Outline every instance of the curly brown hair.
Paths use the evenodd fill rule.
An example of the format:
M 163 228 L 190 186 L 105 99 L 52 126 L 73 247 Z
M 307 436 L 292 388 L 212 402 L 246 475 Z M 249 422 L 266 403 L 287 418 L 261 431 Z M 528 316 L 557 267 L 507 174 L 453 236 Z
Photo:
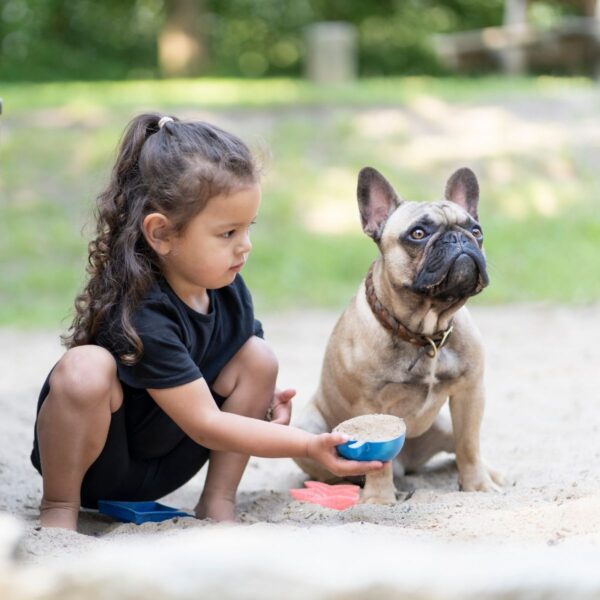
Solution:
M 237 137 L 207 123 L 201 122 L 186 122 L 152 113 L 139 115 L 130 122 L 124 133 L 108 187 L 97 197 L 96 236 L 88 245 L 88 280 L 82 292 L 75 299 L 75 316 L 67 334 L 62 339 L 67 348 L 93 343 L 108 314 L 116 310 L 120 327 L 112 335 L 121 349 L 120 358 L 125 364 L 135 364 L 143 354 L 143 344 L 132 323 L 132 314 L 160 272 L 159 260 L 141 232 L 145 216 L 157 211 L 168 217 L 176 234 L 181 234 L 189 221 L 203 209 L 211 198 L 257 181 L 259 177 L 258 167 L 248 147 Z

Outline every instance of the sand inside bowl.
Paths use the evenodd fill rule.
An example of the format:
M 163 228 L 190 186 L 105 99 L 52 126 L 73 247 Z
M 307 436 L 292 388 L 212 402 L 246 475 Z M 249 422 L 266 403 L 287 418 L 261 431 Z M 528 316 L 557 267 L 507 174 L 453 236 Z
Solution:
M 404 422 L 401 418 L 395 416 L 382 414 L 370 414 L 368 415 L 363 415 L 344 421 L 336 426 L 333 431 L 345 434 L 349 436 L 354 440 L 363 442 L 384 441 L 398 437 L 404 434 L 406 429 Z

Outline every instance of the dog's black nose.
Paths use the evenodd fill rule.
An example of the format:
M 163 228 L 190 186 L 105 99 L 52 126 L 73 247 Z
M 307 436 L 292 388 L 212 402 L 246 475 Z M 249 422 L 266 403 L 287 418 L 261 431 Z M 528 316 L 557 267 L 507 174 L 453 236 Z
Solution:
M 442 243 L 445 244 L 458 244 L 460 240 L 459 241 L 459 237 L 457 233 L 453 231 L 448 231 L 446 232 L 445 232 L 442 238 Z
M 464 248 L 472 244 L 472 240 L 468 236 L 461 232 L 451 230 L 445 232 L 442 237 L 441 242 L 443 244 L 448 244 L 459 245 Z

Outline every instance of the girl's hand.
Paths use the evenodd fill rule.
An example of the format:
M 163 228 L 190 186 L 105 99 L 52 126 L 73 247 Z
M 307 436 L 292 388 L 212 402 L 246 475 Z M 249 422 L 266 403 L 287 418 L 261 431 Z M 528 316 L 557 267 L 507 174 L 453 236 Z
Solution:
M 361 475 L 381 469 L 385 464 L 380 461 L 355 461 L 344 459 L 338 455 L 335 446 L 348 441 L 348 437 L 339 433 L 323 433 L 325 434 L 313 435 L 308 443 L 307 452 L 309 457 L 319 462 L 329 471 L 335 475 L 341 477 L 356 475 Z
M 270 418 L 268 419 L 273 423 L 277 423 L 283 425 L 288 425 L 290 421 L 292 409 L 291 399 L 296 395 L 296 391 L 292 389 L 287 389 L 283 390 L 275 389 L 275 390 L 269 411 Z

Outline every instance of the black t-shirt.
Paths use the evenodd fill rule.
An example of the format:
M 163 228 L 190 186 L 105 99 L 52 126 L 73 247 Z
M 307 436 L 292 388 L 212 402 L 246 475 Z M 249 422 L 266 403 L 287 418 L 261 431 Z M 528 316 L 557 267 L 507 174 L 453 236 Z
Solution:
M 208 292 L 210 304 L 208 314 L 199 313 L 184 303 L 162 277 L 156 281 L 132 316 L 132 323 L 142 341 L 144 349 L 141 359 L 133 366 L 124 365 L 119 358 L 120 350 L 113 332 L 118 331 L 118 315 L 108 319 L 97 336 L 96 343 L 110 350 L 117 362 L 118 377 L 122 384 L 128 436 L 132 453 L 144 458 L 160 456 L 169 451 L 184 435 L 174 422 L 159 408 L 146 390 L 176 387 L 204 377 L 210 386 L 223 368 L 252 335 L 263 336 L 261 323 L 254 319 L 252 298 L 239 274 L 231 285 Z

